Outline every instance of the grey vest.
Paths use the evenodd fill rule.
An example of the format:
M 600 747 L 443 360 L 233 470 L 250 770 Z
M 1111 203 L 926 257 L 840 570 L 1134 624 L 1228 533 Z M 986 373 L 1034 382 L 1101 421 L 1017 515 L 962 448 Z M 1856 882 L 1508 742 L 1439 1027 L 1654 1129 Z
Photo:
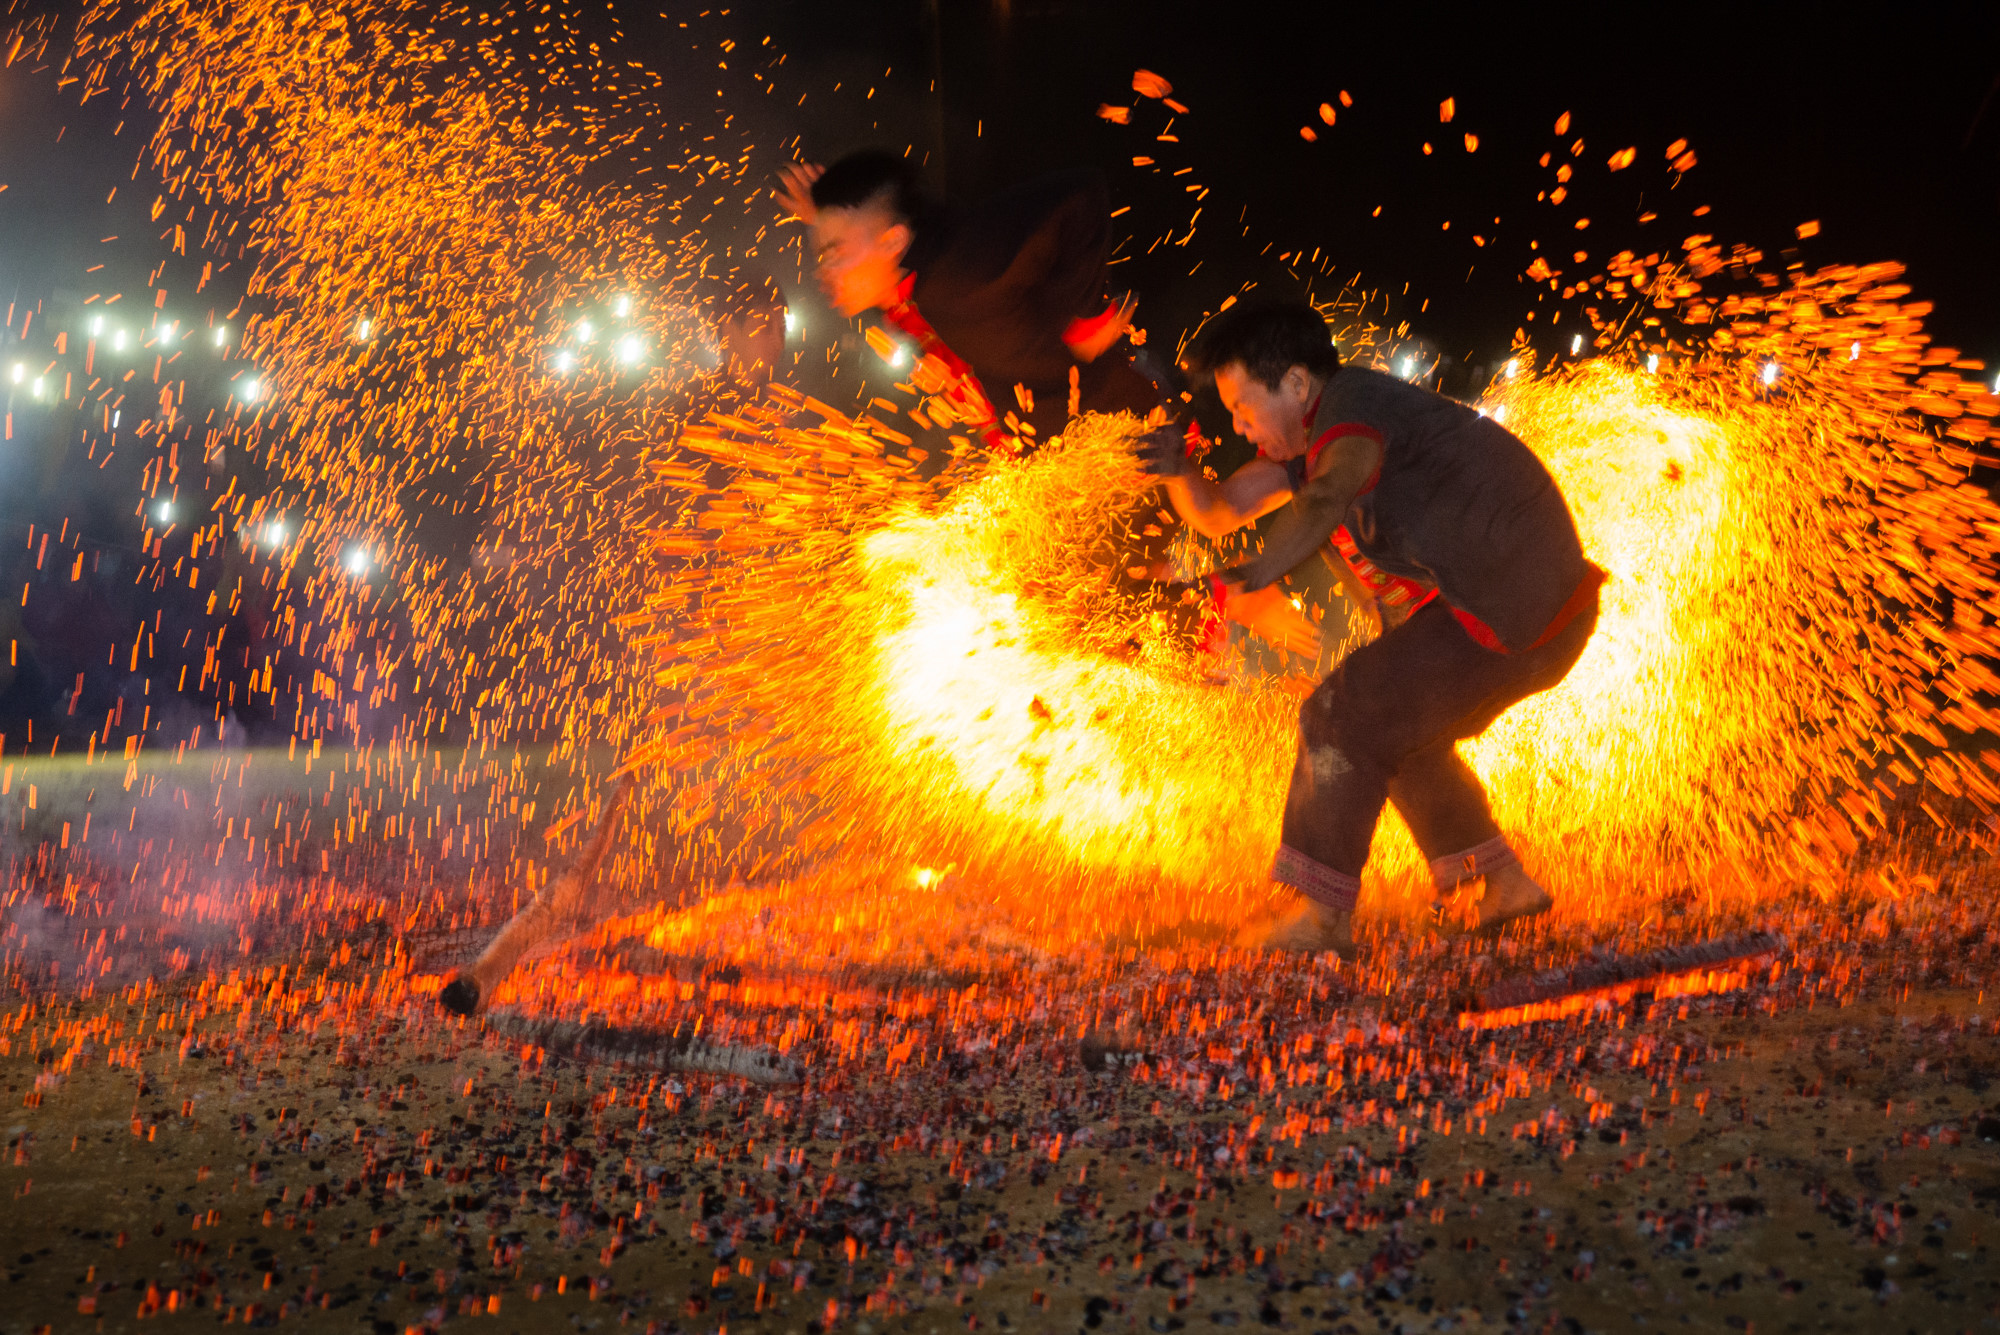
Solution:
M 1587 566 L 1572 516 L 1552 476 L 1526 445 L 1498 424 L 1464 405 L 1381 372 L 1346 365 L 1327 381 L 1309 433 L 1316 439 L 1339 423 L 1367 426 L 1382 436 L 1383 460 L 1377 483 L 1352 504 L 1345 524 L 1359 551 L 1384 571 L 1436 585 L 1445 601 L 1488 625 L 1510 651 L 1526 650 L 1536 642 L 1585 578 Z

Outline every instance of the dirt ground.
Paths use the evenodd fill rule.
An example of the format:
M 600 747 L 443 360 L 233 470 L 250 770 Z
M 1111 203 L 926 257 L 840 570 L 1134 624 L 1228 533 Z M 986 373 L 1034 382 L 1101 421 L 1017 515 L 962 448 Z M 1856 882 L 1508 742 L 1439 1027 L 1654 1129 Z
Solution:
M 613 1328 L 655 1331 L 1201 1330 L 1232 1325 L 1306 1331 L 1725 1329 L 1951 1331 L 1999 1329 L 2000 1027 L 1982 987 L 1995 955 L 1988 922 L 1946 891 L 1935 902 L 1843 915 L 1809 899 L 1765 916 L 1792 944 L 1715 995 L 1606 1004 L 1563 1018 L 1480 1031 L 1443 1002 L 1467 977 L 1546 963 L 1569 948 L 1532 940 L 1488 953 L 1380 939 L 1369 964 L 1267 959 L 1215 946 L 1098 949 L 1040 961 L 989 950 L 987 968 L 900 974 L 783 946 L 784 927 L 725 895 L 702 910 L 712 955 L 694 961 L 613 932 L 527 966 L 552 1003 L 615 1024 L 706 1025 L 712 1037 L 784 1047 L 808 1075 L 790 1088 L 585 1062 L 443 1014 L 431 1000 L 442 973 L 397 939 L 312 949 L 229 972 L 22 1000 L 4 1015 L 5 1329 L 113 1332 L 151 1320 L 364 1330 Z M 1113 1030 L 1126 1050 L 1103 1070 L 1085 1069 L 1077 1037 Z M 776 961 L 747 974 L 724 958 Z

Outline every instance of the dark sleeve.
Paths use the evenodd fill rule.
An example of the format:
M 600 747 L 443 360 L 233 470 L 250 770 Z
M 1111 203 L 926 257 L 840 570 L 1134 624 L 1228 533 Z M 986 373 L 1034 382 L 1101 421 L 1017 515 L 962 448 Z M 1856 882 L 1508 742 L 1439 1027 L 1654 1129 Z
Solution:
M 1109 194 L 1102 177 L 1094 171 L 1070 173 L 1050 181 L 1054 198 L 1047 218 L 1023 249 L 1022 261 L 1040 270 L 1039 290 L 1045 294 L 1047 315 L 1066 326 L 1069 321 L 1096 317 L 1107 304 L 1104 289 L 1104 273 L 1110 245 Z
M 1071 320 L 1096 316 L 1105 307 L 1104 272 L 1110 241 L 1109 196 L 1102 176 L 1093 170 L 1077 170 L 1040 178 L 989 202 L 970 222 L 971 230 L 984 234 L 972 242 L 971 251 L 1002 267 L 989 278 L 1032 307 L 1046 323 L 1060 333 Z
M 919 232 L 908 263 L 917 275 L 915 299 L 942 338 L 974 368 L 1003 412 L 1017 382 L 1037 392 L 1037 411 L 1060 412 L 1066 377 L 1076 362 L 1064 337 L 1075 320 L 1098 315 L 1104 310 L 1103 277 L 1110 232 L 1108 192 L 1096 172 L 1077 171 L 1046 177 L 964 209 Z

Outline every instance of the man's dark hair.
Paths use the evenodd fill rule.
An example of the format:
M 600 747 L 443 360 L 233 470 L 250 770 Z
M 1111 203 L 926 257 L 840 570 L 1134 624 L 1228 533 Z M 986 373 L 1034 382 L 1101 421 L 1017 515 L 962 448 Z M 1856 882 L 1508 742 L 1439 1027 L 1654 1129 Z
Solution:
M 1302 301 L 1238 305 L 1212 319 L 1196 339 L 1187 358 L 1190 371 L 1205 376 L 1232 364 L 1241 364 L 1249 375 L 1267 387 L 1275 389 L 1292 366 L 1299 365 L 1323 379 L 1337 372 L 1341 363 L 1325 320 L 1312 306 Z
M 906 158 L 880 149 L 852 153 L 829 166 L 811 188 L 812 201 L 817 208 L 854 208 L 878 203 L 888 208 L 899 220 L 915 226 L 928 209 L 915 169 Z

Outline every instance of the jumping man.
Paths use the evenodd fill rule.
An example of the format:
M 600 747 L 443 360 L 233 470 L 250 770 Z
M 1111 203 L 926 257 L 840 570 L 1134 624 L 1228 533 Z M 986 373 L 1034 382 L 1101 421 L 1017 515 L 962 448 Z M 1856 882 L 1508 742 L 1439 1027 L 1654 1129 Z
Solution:
M 820 284 L 838 313 L 851 317 L 872 309 L 914 344 L 919 365 L 913 379 L 930 397 L 926 410 L 1005 453 L 1060 431 L 1072 411 L 1130 411 L 1144 416 L 1159 400 L 1158 392 L 1119 345 L 1130 324 L 1130 301 L 1107 302 L 1104 289 L 1110 236 L 1108 196 L 1101 178 L 1083 171 L 1052 175 L 967 209 L 933 205 L 923 196 L 912 168 L 904 157 L 872 150 L 850 155 L 825 168 L 802 163 L 786 169 L 779 202 L 808 224 Z

